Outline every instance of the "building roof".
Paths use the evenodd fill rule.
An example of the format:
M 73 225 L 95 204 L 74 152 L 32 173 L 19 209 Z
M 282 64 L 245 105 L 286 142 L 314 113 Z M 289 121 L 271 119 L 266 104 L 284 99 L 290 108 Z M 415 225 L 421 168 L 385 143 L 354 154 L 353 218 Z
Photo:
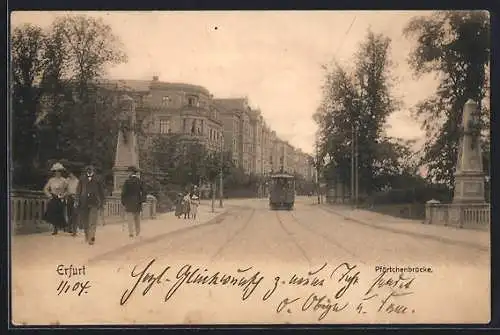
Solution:
M 247 109 L 248 103 L 247 98 L 218 98 L 220 99 L 215 99 L 213 100 L 216 105 L 220 106 L 224 109 L 231 110 L 237 109 L 239 110 L 243 110 Z
M 109 79 L 105 79 L 100 81 L 101 83 L 109 85 L 116 85 L 120 88 L 133 91 L 140 92 L 146 92 L 150 91 L 151 87 L 168 89 L 172 90 L 189 91 L 193 91 L 205 94 L 210 96 L 210 92 L 203 86 L 184 83 L 180 83 L 164 82 L 152 80 L 139 80 L 129 79 L 121 80 Z
M 116 86 L 121 89 L 139 92 L 145 92 L 149 91 L 150 81 L 140 80 L 118 80 L 102 79 L 104 80 L 100 80 L 100 83 L 105 85 Z

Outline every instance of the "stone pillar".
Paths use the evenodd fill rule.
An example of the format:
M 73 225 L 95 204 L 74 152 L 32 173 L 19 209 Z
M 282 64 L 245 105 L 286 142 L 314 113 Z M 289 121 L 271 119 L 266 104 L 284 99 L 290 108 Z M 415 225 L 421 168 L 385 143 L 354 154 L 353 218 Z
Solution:
M 436 219 L 432 217 L 436 215 L 435 210 L 436 205 L 441 203 L 439 201 L 432 199 L 428 201 L 427 200 L 425 207 L 425 218 L 424 223 L 428 224 L 432 224 L 434 219 Z
M 113 195 L 116 196 L 120 195 L 122 186 L 130 173 L 126 170 L 130 165 L 139 168 L 138 148 L 137 139 L 135 131 L 136 117 L 135 108 L 135 104 L 132 98 L 127 95 L 125 95 L 120 98 L 119 105 L 121 112 L 119 121 L 120 123 L 116 148 L 115 161 L 113 169 L 114 175 L 113 182 L 114 186 L 113 191 Z
M 455 183 L 453 204 L 469 203 L 484 203 L 485 199 L 484 176 L 478 126 L 478 116 L 477 105 L 473 100 L 469 99 L 465 105 L 463 111 L 463 115 L 462 124 L 463 134 L 459 144 L 457 161 L 455 175 Z
M 473 208 L 477 208 L 477 204 L 485 204 L 485 197 L 484 176 L 480 143 L 480 134 L 478 108 L 477 103 L 470 99 L 466 103 L 463 110 L 462 127 L 463 132 L 459 144 L 457 161 L 455 175 L 455 182 L 453 203 L 449 205 L 447 221 L 447 225 L 463 227 L 466 220 L 465 216 L 465 210 L 470 210 Z M 476 222 L 471 223 L 476 225 Z

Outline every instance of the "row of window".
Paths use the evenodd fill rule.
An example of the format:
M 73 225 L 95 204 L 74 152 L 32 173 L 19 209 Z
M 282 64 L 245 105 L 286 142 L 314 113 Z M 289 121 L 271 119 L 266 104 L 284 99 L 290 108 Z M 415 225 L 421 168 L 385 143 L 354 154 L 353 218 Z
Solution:
M 221 140 L 222 138 L 222 134 L 216 130 L 211 128 L 209 132 L 209 136 L 210 140 L 215 141 Z
M 194 106 L 198 107 L 200 106 L 200 102 L 198 98 L 194 96 L 189 96 L 188 99 L 188 105 L 190 106 Z M 172 102 L 172 98 L 169 96 L 163 96 L 162 99 L 162 104 L 165 106 L 170 106 L 170 105 Z
M 171 120 L 169 119 L 160 119 L 159 122 L 159 132 L 162 134 L 167 134 L 172 132 L 171 124 Z M 216 130 L 212 128 L 210 128 L 209 133 L 209 139 L 213 141 L 219 140 L 222 136 L 222 134 Z M 200 126 L 193 122 L 191 133 L 195 134 L 200 135 L 202 134 L 202 130 Z M 184 125 L 186 125 L 186 120 L 184 120 Z
M 171 133 L 171 124 L 170 120 L 167 120 L 163 119 L 159 121 L 159 131 L 162 135 L 163 134 Z

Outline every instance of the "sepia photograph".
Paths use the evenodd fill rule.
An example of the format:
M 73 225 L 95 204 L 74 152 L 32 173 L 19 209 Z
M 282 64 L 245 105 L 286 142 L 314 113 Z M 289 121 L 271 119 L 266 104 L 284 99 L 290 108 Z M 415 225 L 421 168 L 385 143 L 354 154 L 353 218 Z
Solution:
M 183 325 L 486 324 L 491 320 L 490 155 L 490 13 L 480 10 L 375 11 L 334 10 L 300 11 L 227 11 L 14 11 L 10 13 L 9 114 L 9 263 L 10 324 L 17 326 Z

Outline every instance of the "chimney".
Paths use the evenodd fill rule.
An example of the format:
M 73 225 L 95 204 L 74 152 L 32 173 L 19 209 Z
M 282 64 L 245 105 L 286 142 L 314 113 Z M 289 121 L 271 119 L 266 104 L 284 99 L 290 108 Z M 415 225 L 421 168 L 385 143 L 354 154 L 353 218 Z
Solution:
M 155 75 L 154 77 L 153 75 L 153 81 L 157 82 L 159 79 L 159 77 Z

